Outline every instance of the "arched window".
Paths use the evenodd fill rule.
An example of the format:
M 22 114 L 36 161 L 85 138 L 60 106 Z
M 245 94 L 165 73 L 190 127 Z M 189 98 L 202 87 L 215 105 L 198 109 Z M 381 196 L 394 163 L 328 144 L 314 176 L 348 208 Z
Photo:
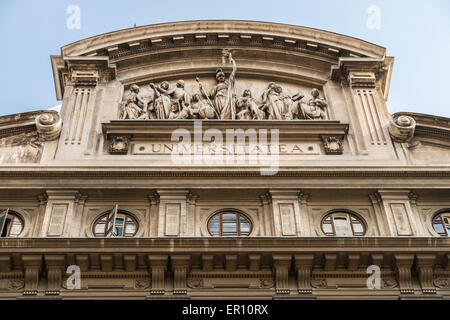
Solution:
M 0 237 L 19 237 L 23 229 L 24 224 L 22 219 L 19 214 L 11 210 L 7 209 L 2 209 L 0 212 Z
M 138 229 L 138 224 L 136 220 L 132 215 L 125 211 L 118 211 L 116 217 L 114 227 L 114 237 L 134 237 Z M 102 237 L 106 236 L 107 229 L 106 221 L 109 213 L 105 213 L 99 218 L 98 218 L 94 224 L 94 235 L 97 237 Z
M 233 211 L 223 211 L 218 213 L 211 217 L 208 223 L 208 230 L 212 236 L 236 237 L 237 236 L 248 236 L 251 232 L 252 226 L 250 220 L 243 214 L 239 212 Z
M 436 232 L 441 236 L 449 236 L 450 234 L 450 209 L 442 211 L 441 212 L 435 215 L 432 222 L 433 222 L 433 227 Z
M 327 236 L 363 236 L 365 233 L 365 227 L 363 223 L 360 218 L 353 214 L 343 211 L 334 211 L 324 217 L 321 224 L 322 230 Z

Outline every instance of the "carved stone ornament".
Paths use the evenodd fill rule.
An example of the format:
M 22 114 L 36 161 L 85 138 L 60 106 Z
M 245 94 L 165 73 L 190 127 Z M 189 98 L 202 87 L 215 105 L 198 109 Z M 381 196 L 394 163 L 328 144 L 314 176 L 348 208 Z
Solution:
M 154 94 L 147 99 L 141 95 L 139 86 L 135 84 L 131 85 L 128 92 L 119 106 L 119 119 L 145 120 L 150 119 L 168 120 L 187 119 L 253 120 L 323 120 L 327 118 L 327 101 L 321 97 L 318 89 L 312 88 L 311 97 L 307 99 L 300 91 L 292 95 L 286 93 L 280 85 L 271 81 L 263 91 L 257 94 L 252 93 L 250 89 L 245 89 L 242 96 L 238 97 L 235 89 L 237 65 L 230 50 L 222 50 L 222 64 L 231 64 L 232 72 L 227 76 L 223 68 L 218 68 L 215 75 L 216 83 L 213 88 L 206 88 L 197 76 L 198 90 L 195 92 L 188 92 L 185 88 L 184 80 L 178 80 L 175 85 L 171 85 L 168 81 L 164 81 L 159 84 L 149 83 L 149 87 Z
M 437 288 L 446 289 L 450 287 L 450 283 L 449 279 L 445 278 L 438 278 L 433 281 L 433 283 Z
M 312 279 L 311 282 L 311 286 L 314 288 L 326 288 L 327 286 L 327 280 L 325 279 Z
M 273 279 L 260 279 L 260 288 L 269 289 L 274 287 L 275 283 Z
M 202 288 L 203 286 L 203 279 L 188 279 L 187 284 L 188 287 L 191 288 L 195 289 L 196 288 Z
M 147 279 L 136 279 L 135 282 L 134 287 L 137 289 L 146 289 L 150 288 L 151 284 L 151 281 Z
M 398 287 L 398 282 L 394 279 L 386 279 L 384 280 L 383 281 L 383 288 L 389 289 Z
M 416 125 L 416 121 L 412 117 L 405 115 L 401 115 L 397 116 L 395 115 L 390 119 L 389 131 L 391 136 L 394 141 L 404 143 L 402 142 L 407 142 L 411 140 L 414 134 L 415 129 Z
M 324 150 L 326 154 L 342 154 L 343 152 L 343 142 L 341 138 L 333 137 L 322 137 L 323 142 Z
M 110 139 L 109 146 L 109 153 L 112 154 L 127 154 L 129 149 L 130 143 L 130 137 L 126 136 L 115 136 Z
M 50 141 L 55 139 L 59 136 L 61 131 L 62 123 L 60 115 L 56 112 L 49 113 L 45 113 L 40 115 L 35 118 L 35 123 L 39 137 L 46 141 Z
M 19 290 L 23 289 L 25 285 L 24 280 L 19 279 L 15 279 L 13 280 L 9 280 L 8 285 L 8 289 L 11 290 Z

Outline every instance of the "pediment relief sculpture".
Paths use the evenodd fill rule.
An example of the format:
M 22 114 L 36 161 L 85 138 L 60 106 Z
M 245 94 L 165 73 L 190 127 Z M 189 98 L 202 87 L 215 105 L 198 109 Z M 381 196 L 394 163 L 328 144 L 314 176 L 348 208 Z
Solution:
M 148 86 L 154 94 L 150 97 L 145 98 L 140 93 L 140 88 L 137 84 L 130 85 L 130 90 L 120 105 L 119 114 L 119 119 L 144 120 L 206 119 L 237 120 L 327 120 L 327 101 L 320 94 L 318 88 L 313 88 L 309 98 L 301 92 L 290 94 L 279 84 L 275 82 L 269 82 L 262 92 L 256 93 L 250 89 L 251 83 L 244 83 L 249 86 L 243 90 L 242 96 L 238 96 L 236 92 L 236 79 L 237 65 L 230 51 L 223 50 L 222 58 L 224 63 L 231 64 L 232 68 L 228 78 L 223 68 L 218 68 L 215 75 L 216 83 L 213 87 L 209 88 L 201 82 L 199 77 L 195 78 L 198 88 L 195 92 L 186 89 L 184 80 L 178 80 L 175 85 L 171 85 L 168 81 L 164 81 L 159 84 L 149 83 Z

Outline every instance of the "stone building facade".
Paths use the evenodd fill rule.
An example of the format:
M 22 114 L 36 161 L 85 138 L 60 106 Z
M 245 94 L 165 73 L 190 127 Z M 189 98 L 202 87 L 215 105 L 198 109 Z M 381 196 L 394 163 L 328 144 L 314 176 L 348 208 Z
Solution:
M 192 21 L 131 28 L 89 38 L 62 47 L 60 55 L 51 56 L 56 92 L 62 103 L 61 112 L 45 110 L 0 117 L 0 299 L 66 298 L 201 299 L 209 298 L 306 299 L 364 298 L 373 299 L 442 299 L 450 297 L 450 151 L 450 118 L 405 112 L 389 115 L 386 105 L 394 59 L 387 56 L 385 48 L 354 38 L 320 30 L 280 24 L 242 21 Z M 381 275 L 374 288 L 367 285 L 373 269 Z M 79 269 L 81 282 L 71 280 Z

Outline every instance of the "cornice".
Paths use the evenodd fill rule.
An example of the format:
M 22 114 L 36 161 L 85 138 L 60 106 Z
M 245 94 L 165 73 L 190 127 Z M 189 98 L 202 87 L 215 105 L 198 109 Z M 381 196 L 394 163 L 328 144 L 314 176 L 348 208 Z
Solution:
M 252 35 L 256 35 L 267 38 L 261 40 L 272 41 L 280 39 L 286 48 L 299 41 L 309 43 L 311 48 L 316 50 L 322 47 L 331 47 L 330 53 L 342 50 L 357 56 L 366 56 L 384 58 L 386 49 L 362 40 L 339 34 L 318 29 L 275 23 L 237 20 L 201 20 L 199 21 L 190 21 L 167 23 L 143 26 L 120 30 L 88 38 L 62 47 L 61 52 L 63 56 L 86 55 L 91 55 L 103 50 L 110 52 L 120 51 L 121 47 L 139 47 L 142 42 L 148 42 L 150 46 L 164 44 L 167 38 L 173 43 L 186 41 L 191 38 L 202 41 L 208 40 L 208 35 L 216 35 L 219 41 L 226 42 L 233 39 L 234 34 L 246 42 Z
M 71 167 L 59 168 L 33 167 L 12 167 L 4 166 L 0 168 L 0 177 L 34 178 L 47 177 L 70 178 L 84 178 L 103 177 L 107 178 L 142 177 L 142 178 L 149 177 L 252 177 L 264 179 L 268 179 L 267 175 L 262 177 L 259 168 L 255 169 L 237 168 L 234 170 L 228 167 L 218 168 L 214 170 L 206 170 L 203 168 L 194 169 L 190 168 L 186 171 L 175 170 L 172 168 L 136 168 L 132 171 L 130 167 L 122 168 L 89 168 Z M 350 177 L 429 177 L 445 178 L 450 177 L 450 167 L 440 167 L 433 169 L 429 168 L 423 168 L 419 169 L 406 167 L 389 169 L 372 167 L 368 168 L 344 168 L 314 167 L 301 170 L 280 169 L 277 173 L 270 177 L 341 177 L 345 178 Z
M 380 252 L 384 253 L 391 252 L 412 252 L 417 251 L 430 253 L 435 252 L 450 252 L 450 238 L 436 237 L 304 237 L 288 238 L 262 237 L 232 238 L 207 238 L 203 237 L 189 238 L 180 238 L 169 237 L 165 238 L 46 238 L 0 239 L 0 253 L 10 253 L 10 249 L 14 248 L 16 253 L 36 252 L 32 249 L 38 249 L 47 254 L 73 252 L 107 253 L 119 250 L 124 252 L 145 253 L 161 253 L 171 249 L 171 252 L 183 252 L 196 253 L 207 252 L 222 253 L 238 251 L 245 251 L 258 253 L 277 252 L 289 253 L 304 252 L 336 252 L 349 251 Z

